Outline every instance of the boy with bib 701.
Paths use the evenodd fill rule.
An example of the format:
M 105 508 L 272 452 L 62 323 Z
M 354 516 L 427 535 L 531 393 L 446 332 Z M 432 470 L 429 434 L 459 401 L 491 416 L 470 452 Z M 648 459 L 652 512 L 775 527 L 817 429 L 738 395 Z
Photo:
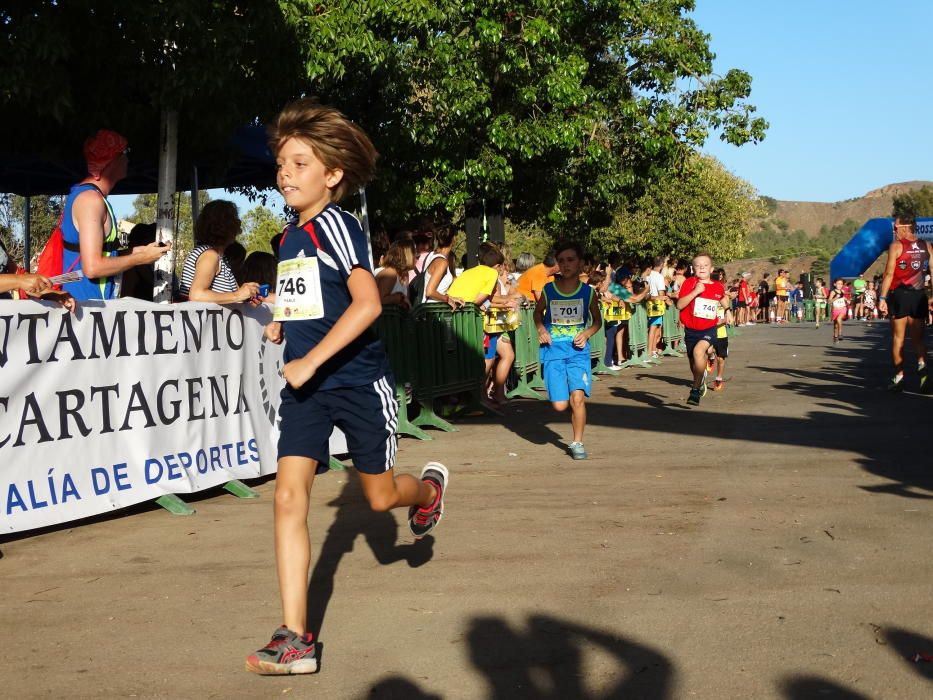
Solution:
M 356 218 L 334 204 L 372 178 L 377 153 L 365 133 L 337 110 L 303 98 L 285 107 L 270 130 L 270 146 L 277 159 L 277 184 L 287 204 L 298 213 L 298 223 L 287 227 L 280 242 L 274 321 L 265 329 L 268 340 L 285 343 L 283 375 L 286 381 L 279 412 L 281 423 L 274 502 L 275 554 L 282 608 L 282 623 L 266 646 L 246 658 L 246 669 L 261 674 L 309 674 L 317 669 L 314 641 L 306 626 L 309 590 L 310 542 L 307 522 L 310 492 L 316 474 L 328 471 L 330 436 L 335 426 L 342 430 L 364 494 L 374 511 L 409 507 L 408 524 L 416 539 L 424 536 L 440 521 L 448 475 L 445 466 L 430 462 L 419 478 L 394 472 L 398 404 L 384 349 L 370 328 L 383 309 L 373 273 L 369 242 Z
M 687 279 L 681 287 L 677 303 L 681 321 L 685 329 L 685 344 L 693 381 L 687 403 L 694 406 L 699 405 L 701 396 L 705 393 L 704 375 L 707 365 L 707 350 L 716 343 L 719 307 L 729 308 L 730 302 L 722 282 L 711 280 L 712 260 L 708 254 L 699 254 L 693 260 L 694 276 Z
M 600 330 L 602 323 L 597 295 L 592 287 L 579 281 L 583 260 L 583 248 L 576 242 L 561 242 L 555 250 L 559 273 L 559 278 L 545 286 L 536 306 L 534 317 L 541 346 L 540 359 L 543 364 L 543 376 L 549 399 L 556 410 L 561 412 L 570 407 L 573 438 L 569 446 L 570 453 L 574 460 L 586 459 L 587 455 L 582 442 L 586 419 L 585 398 L 590 395 L 592 378 L 589 339 Z

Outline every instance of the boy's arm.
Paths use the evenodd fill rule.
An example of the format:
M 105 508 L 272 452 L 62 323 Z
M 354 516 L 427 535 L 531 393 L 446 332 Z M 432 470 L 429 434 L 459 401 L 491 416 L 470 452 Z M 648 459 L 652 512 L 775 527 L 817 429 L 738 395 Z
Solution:
M 162 246 L 156 243 L 135 247 L 129 255 L 119 256 L 105 256 L 101 253 L 104 238 L 103 223 L 108 213 L 102 197 L 98 194 L 87 191 L 77 196 L 73 205 L 73 222 L 79 232 L 79 242 L 81 267 L 87 277 L 93 279 L 116 275 L 134 266 L 153 263 L 169 251 L 171 246 Z
M 899 241 L 895 241 L 890 245 L 879 297 L 880 302 L 879 307 L 879 311 L 883 314 L 888 312 L 886 297 L 890 289 L 895 269 L 897 259 L 903 250 Z
M 590 312 L 592 320 L 591 326 L 589 328 L 589 337 L 594 336 L 602 327 L 602 322 L 600 304 L 595 293 L 591 295 L 590 308 Z
M 534 322 L 538 332 L 538 336 L 540 344 L 550 344 L 551 340 L 550 336 L 544 325 L 543 318 L 545 310 L 546 297 L 542 294 L 537 300 L 534 312 Z
M 372 325 L 381 313 L 382 309 L 379 292 L 372 274 L 369 270 L 358 267 L 353 269 L 347 281 L 347 285 L 351 298 L 351 304 L 323 339 L 303 357 L 287 363 L 281 372 L 291 387 L 299 388 L 312 378 L 319 367 L 356 339 Z
M 681 294 L 678 298 L 676 306 L 678 310 L 682 310 L 705 290 L 704 282 L 698 281 L 697 282 L 693 289 L 686 295 Z

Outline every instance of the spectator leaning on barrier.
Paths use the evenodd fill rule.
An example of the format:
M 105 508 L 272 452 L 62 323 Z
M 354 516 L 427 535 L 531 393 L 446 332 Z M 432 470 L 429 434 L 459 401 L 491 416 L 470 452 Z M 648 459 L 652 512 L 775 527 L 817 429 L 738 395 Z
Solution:
M 536 303 L 540 297 L 544 285 L 554 280 L 553 276 L 559 269 L 556 263 L 556 259 L 553 253 L 549 252 L 545 257 L 543 262 L 530 268 L 519 278 L 517 286 L 518 291 L 530 302 Z
M 504 266 L 504 257 L 498 247 L 490 243 L 483 243 L 480 247 L 478 256 L 480 264 L 461 273 L 453 282 L 448 291 L 449 299 L 452 306 L 458 306 L 466 301 L 488 309 L 516 310 L 520 302 L 520 296 L 501 293 L 499 278 Z M 491 379 L 491 391 L 486 391 L 486 397 L 500 403 L 505 401 L 505 384 L 514 359 L 514 353 L 507 332 L 489 332 L 489 326 L 484 323 L 484 355 L 487 377 Z
M 253 283 L 238 284 L 224 254 L 240 232 L 241 225 L 236 206 L 232 202 L 224 200 L 212 200 L 204 206 L 195 224 L 194 237 L 195 246 L 186 258 L 182 270 L 180 293 L 184 300 L 222 304 L 248 301 L 257 296 L 259 284 Z
M 454 279 L 450 264 L 450 258 L 456 235 L 456 230 L 452 227 L 442 227 L 435 232 L 435 251 L 424 259 L 424 292 L 421 301 L 425 303 L 448 303 L 448 290 Z
M 123 255 L 118 255 L 118 237 L 115 216 L 107 198 L 114 186 L 127 175 L 129 147 L 125 138 L 113 131 L 101 130 L 83 144 L 88 173 L 86 178 L 72 187 L 66 200 L 60 225 L 64 247 L 62 271 L 83 271 L 84 278 L 63 285 L 63 289 L 77 299 L 113 299 L 119 295 L 119 276 L 126 270 L 138 265 L 151 264 L 168 252 L 169 247 L 155 243 L 145 246 L 136 246 Z
M 394 472 L 398 407 L 393 379 L 383 347 L 371 330 L 382 309 L 370 257 L 369 242 L 358 220 L 335 204 L 371 179 L 377 154 L 367 135 L 337 110 L 306 98 L 287 105 L 270 129 L 270 146 L 277 162 L 277 185 L 287 204 L 298 213 L 301 225 L 289 225 L 281 242 L 275 320 L 265 330 L 271 343 L 285 340 L 283 376 L 286 381 L 279 410 L 280 430 L 274 504 L 276 562 L 282 606 L 281 624 L 266 646 L 246 658 L 246 669 L 261 674 L 313 673 L 317 668 L 314 638 L 307 630 L 308 596 L 321 594 L 308 587 L 311 551 L 307 520 L 311 489 L 317 472 L 328 472 L 330 437 L 335 427 L 342 429 L 365 497 L 375 511 L 407 506 L 410 532 L 419 539 L 433 530 L 441 518 L 448 473 L 443 465 L 430 461 L 419 478 Z
M 649 330 L 648 341 L 648 349 L 654 358 L 658 358 L 659 344 L 661 339 L 663 318 L 667 305 L 667 285 L 661 270 L 666 264 L 666 256 L 658 256 L 653 259 L 653 263 L 647 275 L 647 282 L 649 293 L 649 298 L 647 304 L 647 310 Z
M 383 266 L 375 271 L 375 278 L 379 292 L 381 303 L 385 305 L 398 305 L 408 309 L 409 304 L 408 293 L 408 277 L 414 263 L 415 246 L 412 241 L 402 239 L 391 244 L 382 259 Z

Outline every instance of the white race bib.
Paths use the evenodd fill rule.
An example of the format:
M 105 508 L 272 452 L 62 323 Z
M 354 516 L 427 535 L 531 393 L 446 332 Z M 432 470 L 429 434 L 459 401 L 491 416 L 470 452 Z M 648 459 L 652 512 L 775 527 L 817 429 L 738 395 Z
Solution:
M 577 298 L 575 299 L 555 299 L 550 301 L 550 310 L 551 324 L 561 326 L 582 325 L 584 322 L 584 303 L 582 299 Z
M 311 320 L 323 318 L 324 314 L 318 260 L 314 257 L 302 257 L 280 262 L 277 268 L 277 286 L 273 320 L 278 321 Z
M 700 297 L 696 297 L 693 306 L 693 316 L 700 319 L 713 320 L 717 319 L 717 309 L 720 305 L 718 301 Z
M 834 299 L 832 304 L 834 308 L 847 308 L 847 303 L 844 297 L 838 297 Z

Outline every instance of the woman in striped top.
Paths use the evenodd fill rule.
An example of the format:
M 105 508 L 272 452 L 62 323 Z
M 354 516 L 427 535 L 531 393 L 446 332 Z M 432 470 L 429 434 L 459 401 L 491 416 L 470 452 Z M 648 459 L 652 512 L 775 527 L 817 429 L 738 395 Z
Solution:
M 187 300 L 222 304 L 227 303 L 245 302 L 257 296 L 259 285 L 253 281 L 238 285 L 224 254 L 225 249 L 233 243 L 242 229 L 236 207 L 231 201 L 217 200 L 206 203 L 198 217 L 194 231 L 195 247 L 186 258 L 182 269 L 181 294 Z

